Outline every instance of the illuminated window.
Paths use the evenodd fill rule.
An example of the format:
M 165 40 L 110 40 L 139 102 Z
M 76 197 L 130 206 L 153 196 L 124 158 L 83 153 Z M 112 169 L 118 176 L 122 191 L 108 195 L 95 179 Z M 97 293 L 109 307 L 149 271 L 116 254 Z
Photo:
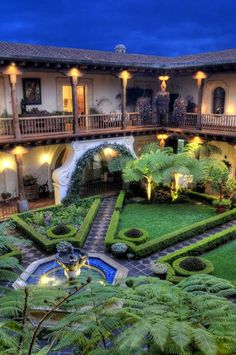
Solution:
M 70 85 L 63 85 L 62 88 L 63 112 L 71 112 L 73 111 L 72 96 L 72 90 Z M 81 114 L 86 114 L 86 108 L 85 87 L 83 86 L 78 86 L 77 89 L 77 97 L 78 113 Z
M 224 113 L 225 103 L 225 90 L 221 87 L 217 87 L 213 92 L 213 108 L 212 112 L 215 114 L 222 114 Z

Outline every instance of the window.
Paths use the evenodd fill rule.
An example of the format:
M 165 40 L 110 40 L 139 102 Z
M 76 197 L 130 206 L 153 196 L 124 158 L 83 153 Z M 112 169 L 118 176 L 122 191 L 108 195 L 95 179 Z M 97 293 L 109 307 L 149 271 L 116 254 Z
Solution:
M 213 108 L 212 112 L 215 114 L 222 114 L 224 113 L 225 103 L 225 91 L 222 87 L 218 87 L 214 89 L 213 94 Z

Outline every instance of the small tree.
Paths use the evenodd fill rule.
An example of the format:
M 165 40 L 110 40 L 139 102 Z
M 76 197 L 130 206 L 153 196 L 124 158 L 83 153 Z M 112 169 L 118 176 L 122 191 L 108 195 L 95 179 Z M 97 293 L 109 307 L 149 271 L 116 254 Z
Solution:
M 229 187 L 229 172 L 227 167 L 223 162 L 217 161 L 211 161 L 211 162 L 209 170 L 209 178 L 211 186 L 213 190 L 219 193 L 219 198 L 221 202 L 224 196 L 224 195 Z

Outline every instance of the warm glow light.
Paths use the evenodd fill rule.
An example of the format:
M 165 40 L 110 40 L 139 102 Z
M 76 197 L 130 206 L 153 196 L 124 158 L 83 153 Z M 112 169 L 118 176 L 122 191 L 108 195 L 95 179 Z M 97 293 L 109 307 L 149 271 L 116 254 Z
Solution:
M 40 159 L 41 163 L 43 164 L 48 163 L 46 164 L 50 164 L 51 160 L 51 158 L 50 154 L 46 153 L 42 154 L 42 155 Z
M 117 152 L 113 149 L 109 147 L 107 147 L 103 149 L 103 153 L 106 159 L 107 158 L 112 158 L 117 156 Z
M 159 141 L 160 148 L 163 149 L 165 146 L 165 141 L 168 137 L 168 134 L 164 133 L 161 133 L 157 135 L 157 138 Z
M 82 73 L 76 68 L 72 68 L 67 72 L 67 76 L 75 78 L 81 77 L 82 75 Z
M 20 146 L 18 146 L 14 148 L 10 151 L 11 154 L 18 155 L 22 155 L 28 153 L 28 149 L 24 148 L 26 147 Z
M 205 73 L 202 71 L 198 71 L 193 75 L 193 79 L 197 80 L 198 87 L 199 85 L 200 87 L 202 80 L 202 79 L 206 79 L 207 77 L 206 73 Z
M 132 75 L 126 70 L 123 71 L 119 73 L 119 78 L 127 81 L 127 80 L 132 78 Z
M 169 80 L 169 76 L 165 75 L 162 75 L 157 78 L 161 81 L 161 88 L 164 93 L 166 90 L 167 85 L 166 82 L 167 81 Z
M 6 159 L 7 160 L 3 160 L 1 165 L 4 171 L 4 169 L 9 169 L 11 167 L 11 163 L 10 160 Z
M 195 136 L 192 140 L 191 138 L 191 143 L 200 144 L 204 143 L 204 140 L 198 136 Z
M 161 140 L 162 139 L 166 140 L 168 138 L 168 134 L 164 133 L 166 134 L 159 134 L 157 135 L 157 139 Z
M 12 63 L 12 64 L 8 66 L 3 69 L 2 73 L 6 75 L 22 75 L 22 71 L 14 64 L 16 63 Z

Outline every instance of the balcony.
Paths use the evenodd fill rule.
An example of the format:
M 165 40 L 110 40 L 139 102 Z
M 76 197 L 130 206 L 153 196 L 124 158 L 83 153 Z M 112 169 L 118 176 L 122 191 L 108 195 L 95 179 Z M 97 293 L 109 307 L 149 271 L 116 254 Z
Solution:
M 162 121 L 156 113 L 152 113 L 149 117 L 144 119 L 138 112 L 126 113 L 126 116 L 124 128 L 122 128 L 122 116 L 120 113 L 81 115 L 78 117 L 79 127 L 79 132 L 74 134 L 73 125 L 73 116 L 67 115 L 46 116 L 34 117 L 25 117 L 19 118 L 21 135 L 21 138 L 17 140 L 14 137 L 14 130 L 12 118 L 0 118 L 0 144 L 2 145 L 35 141 L 65 139 L 73 139 L 81 137 L 87 137 L 91 136 L 124 133 L 130 133 L 154 130 L 161 128 L 172 129 L 186 131 L 202 131 L 210 134 L 215 132 L 219 134 L 236 136 L 236 115 L 203 114 L 198 118 L 196 113 L 187 113 L 182 119 L 177 121 L 170 115 L 168 119 Z

